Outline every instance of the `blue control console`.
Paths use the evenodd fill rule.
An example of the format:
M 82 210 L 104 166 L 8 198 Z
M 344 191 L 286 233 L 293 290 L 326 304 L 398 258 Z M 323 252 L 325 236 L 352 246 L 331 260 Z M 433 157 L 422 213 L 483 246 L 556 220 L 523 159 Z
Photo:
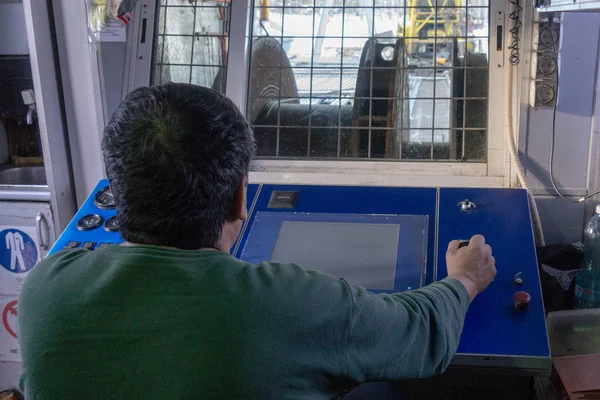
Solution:
M 109 189 L 108 180 L 102 180 L 90 195 L 65 230 L 51 248 L 48 255 L 64 249 L 79 248 L 84 248 L 90 250 L 100 249 L 107 246 L 123 243 L 123 241 L 118 230 L 118 221 L 116 217 L 116 211 L 113 196 Z
M 255 264 L 262 261 L 291 262 L 346 278 L 350 283 L 378 293 L 390 293 L 418 288 L 447 276 L 445 254 L 448 243 L 453 240 L 467 240 L 475 234 L 482 233 L 494 250 L 498 273 L 495 280 L 486 291 L 475 299 L 467 315 L 457 355 L 452 362 L 457 366 L 500 368 L 527 374 L 549 373 L 551 363 L 534 240 L 526 192 L 518 189 L 460 189 L 267 185 L 248 185 L 248 200 L 249 217 L 232 251 L 236 257 Z M 48 254 L 67 248 L 85 248 L 91 250 L 121 243 L 114 205 L 107 181 L 102 180 Z M 516 307 L 513 296 L 518 292 L 528 292 L 529 303 Z
M 108 246 L 122 243 L 124 241 L 121 236 L 118 230 L 118 221 L 113 196 L 109 189 L 109 181 L 105 179 L 100 181 L 73 219 L 52 247 L 48 253 L 50 255 L 61 250 L 75 248 L 82 248 L 90 250 L 100 249 Z M 252 205 L 260 185 L 252 185 L 248 185 L 247 194 L 248 210 Z

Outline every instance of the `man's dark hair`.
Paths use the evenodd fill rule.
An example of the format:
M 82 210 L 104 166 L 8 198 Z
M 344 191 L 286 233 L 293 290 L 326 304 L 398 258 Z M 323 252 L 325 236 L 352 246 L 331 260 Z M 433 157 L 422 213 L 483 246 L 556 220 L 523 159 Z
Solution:
M 230 215 L 236 190 L 248 172 L 255 149 L 253 134 L 245 118 L 230 100 L 211 89 L 187 84 L 170 83 L 159 86 L 140 88 L 130 93 L 119 106 L 105 130 L 102 146 L 108 176 L 118 211 L 121 235 L 127 241 L 140 244 L 158 245 L 189 249 L 217 247 L 223 224 Z

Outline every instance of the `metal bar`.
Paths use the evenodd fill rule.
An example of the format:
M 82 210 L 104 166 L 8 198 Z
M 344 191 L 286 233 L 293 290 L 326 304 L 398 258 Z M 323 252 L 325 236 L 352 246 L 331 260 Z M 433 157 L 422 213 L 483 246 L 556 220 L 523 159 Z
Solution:
M 368 33 L 370 37 L 374 37 L 375 35 L 374 12 L 375 4 L 375 0 L 372 1 L 371 5 L 369 5 L 369 0 L 361 0 L 361 4 L 363 4 L 365 10 L 368 29 Z M 343 37 L 343 32 L 342 35 Z
M 315 15 L 317 7 L 315 7 L 313 2 L 313 39 L 318 38 L 317 40 L 313 42 L 313 57 L 316 57 L 320 59 L 321 52 L 326 31 L 327 24 L 329 20 L 329 10 L 333 5 L 333 0 L 326 0 L 325 4 L 321 9 L 321 16 L 319 22 L 318 34 L 315 37 L 314 33 L 315 21 Z M 342 31 L 342 39 L 343 37 L 343 29 Z
M 193 63 L 156 63 L 165 66 L 180 66 L 195 67 L 216 68 L 226 67 L 226 63 L 221 65 L 215 64 L 197 64 L 192 62 Z
M 322 70 L 326 71 L 340 69 L 340 66 L 322 65 L 316 65 L 312 68 L 317 71 Z M 426 67 L 412 66 L 410 67 L 400 68 L 400 70 L 414 71 L 423 70 L 432 70 L 432 67 Z M 310 70 L 310 65 L 297 64 L 283 69 L 306 70 Z M 358 71 L 359 67 L 359 64 L 349 64 L 352 66 L 342 68 L 345 70 L 354 70 Z M 382 70 L 397 70 L 398 68 L 394 67 L 390 67 L 380 66 L 375 69 Z M 467 69 L 478 70 L 488 70 L 488 67 L 467 67 Z M 462 67 L 444 67 L 445 71 L 446 70 L 462 69 Z M 275 66 L 266 66 L 265 68 L 279 69 L 279 67 Z M 360 67 L 360 69 L 373 69 L 370 67 L 366 66 L 364 67 Z M 188 64 L 181 64 L 184 65 L 190 65 Z M 382 39 L 380 36 L 378 39 Z M 423 78 L 427 78 L 425 75 Z
M 221 64 L 225 64 L 225 69 L 228 64 L 229 52 L 229 44 L 230 42 L 228 37 L 230 28 L 227 23 L 231 21 L 231 4 L 225 1 L 222 6 L 223 11 L 222 13 L 223 17 L 222 28 L 223 36 L 220 40 L 221 60 Z M 223 71 L 225 75 L 224 88 L 225 93 L 227 90 L 227 70 Z M 205 69 L 208 67 L 204 67 Z M 221 69 L 218 70 L 221 71 Z M 218 71 L 217 74 L 218 77 Z
M 426 132 L 432 130 L 432 128 L 412 128 L 408 129 L 398 129 L 404 131 L 421 131 Z M 279 125 L 269 125 L 259 124 L 257 125 L 253 125 L 253 127 L 260 128 L 273 128 Z M 336 127 L 330 126 L 317 126 L 313 125 L 312 128 L 319 129 L 336 129 Z M 466 131 L 476 131 L 480 132 L 487 130 L 484 128 L 465 128 Z M 389 128 L 385 127 L 372 127 L 371 130 L 376 131 L 380 131 L 389 130 Z M 436 131 L 446 131 L 449 129 L 443 128 L 433 129 Z M 308 125 L 301 126 L 297 125 L 293 128 L 308 128 Z M 343 128 L 352 128 L 352 126 L 348 126 L 342 125 Z M 284 125 L 280 127 L 285 127 Z
M 378 100 L 433 100 L 435 97 L 372 97 Z M 489 100 L 485 97 L 467 97 L 469 98 L 461 97 L 437 97 L 436 100 Z M 312 98 L 305 96 L 298 97 L 282 97 L 283 100 L 307 100 Z M 328 99 L 332 97 L 326 93 L 324 94 L 313 95 L 312 99 L 319 98 Z M 372 99 L 369 97 L 342 97 L 342 99 L 367 100 Z M 277 97 L 271 97 L 257 96 L 256 99 L 272 99 L 276 101 Z M 483 129 L 487 128 L 482 126 Z
M 165 65 L 163 64 L 164 60 L 165 50 L 167 46 L 166 39 L 167 38 L 163 37 L 162 44 L 161 58 L 161 62 L 159 80 L 158 84 L 162 84 L 163 72 L 165 68 Z M 167 8 L 169 0 L 165 0 L 164 17 L 163 32 L 163 36 L 166 32 L 167 16 L 168 8 Z M 160 17 L 160 12 L 159 14 L 159 19 Z M 155 1 L 159 1 L 161 0 L 157 0 Z M 160 34 L 160 29 L 159 32 Z
M 307 39 L 311 38 L 324 39 L 326 38 L 331 39 L 370 39 L 366 36 L 356 36 L 350 35 L 346 36 L 342 35 L 322 36 L 317 35 L 311 36 L 298 36 L 282 35 L 286 38 L 297 39 Z M 163 36 L 188 37 L 222 37 L 223 35 L 216 33 L 207 32 L 209 33 L 195 34 L 197 35 L 182 33 L 169 33 L 159 34 L 159 36 Z M 478 39 L 488 39 L 488 36 L 445 36 L 444 39 Z M 384 39 L 395 39 L 398 37 L 395 35 L 391 36 L 377 36 L 377 38 Z M 423 39 L 415 35 L 415 37 L 405 37 L 408 39 Z
M 279 156 L 280 146 L 281 122 L 281 86 L 282 81 L 281 74 L 281 66 L 283 58 L 284 51 L 283 44 L 283 39 L 285 19 L 285 6 L 286 0 L 283 0 L 283 4 L 281 21 L 280 52 L 280 59 L 278 64 L 280 69 L 280 72 L 278 76 L 278 86 L 279 90 L 278 95 L 278 102 L 277 117 L 278 125 L 277 129 L 276 148 L 276 156 Z
M 369 115 L 368 138 L 368 147 L 367 158 L 371 158 L 372 143 L 372 120 L 373 98 L 374 70 L 375 58 L 376 57 L 372 57 L 371 64 L 370 75 L 370 88 Z M 375 0 L 372 0 L 372 6 L 371 21 L 370 31 L 372 39 L 370 42 L 371 46 L 375 47 L 374 22 L 374 12 Z M 367 20 L 369 17 L 368 12 L 367 14 Z
M 260 15 L 260 20 L 263 21 L 269 21 L 270 17 L 270 15 L 269 0 L 260 0 L 260 7 L 259 11 Z
M 247 93 L 249 70 L 249 35 L 252 0 L 237 0 L 230 5 L 230 18 L 227 69 L 226 78 L 227 78 L 225 95 L 232 100 L 240 110 L 246 110 Z
M 397 9 L 401 8 L 412 9 L 422 9 L 424 6 L 396 6 L 376 5 L 375 8 L 378 9 Z M 348 6 L 344 5 L 345 8 L 354 10 L 361 9 L 371 9 L 374 7 L 372 5 L 362 6 Z M 443 8 L 450 9 L 464 9 L 466 6 L 458 5 L 444 5 Z M 283 8 L 283 6 L 275 6 L 272 5 L 268 6 L 256 6 L 257 9 L 264 8 L 270 8 L 272 12 L 274 10 Z M 489 6 L 474 6 L 472 5 L 468 7 L 471 9 L 487 9 Z M 340 8 L 340 6 L 332 5 L 334 6 L 327 6 L 323 5 L 316 8 Z M 285 6 L 288 8 L 293 8 L 300 9 L 307 8 L 300 6 L 295 5 L 293 6 Z M 417 12 L 419 14 L 425 15 L 430 13 L 428 12 Z M 186 5 L 180 5 L 176 7 L 191 7 Z M 206 6 L 209 7 L 217 7 L 215 6 Z M 436 7 L 442 7 L 441 5 Z
M 408 69 L 404 68 L 407 58 L 408 48 L 409 44 L 405 37 L 406 33 L 406 15 L 407 13 L 406 0 L 403 1 L 404 6 L 402 9 L 403 17 L 402 35 L 403 40 L 402 53 L 400 56 L 402 57 L 402 67 L 404 67 L 400 69 L 402 72 L 402 85 L 408 85 L 410 79 Z M 404 134 L 404 129 L 406 125 L 406 121 L 404 121 L 405 109 L 405 100 L 402 96 L 402 100 L 400 103 L 402 107 L 400 111 L 402 116 L 401 120 L 404 126 L 394 127 L 402 129 L 399 133 L 400 137 L 399 144 L 398 160 L 402 160 L 403 156 Z M 410 141 L 410 130 L 408 130 L 408 135 L 407 142 Z M 404 87 L 402 87 L 401 91 L 404 97 Z M 410 117 L 408 122 L 410 125 Z M 397 100 L 393 100 L 397 103 L 398 104 Z
M 462 99 L 463 105 L 462 134 L 462 142 L 461 159 L 465 159 L 466 139 L 465 129 L 466 125 L 466 117 L 467 101 Z M 465 36 L 469 35 L 468 34 L 468 15 L 469 5 L 467 0 L 465 11 Z M 466 97 L 467 89 L 467 71 L 466 69 L 462 72 L 464 73 L 463 88 L 463 97 Z M 464 61 L 464 66 L 468 65 L 467 64 L 468 48 L 468 39 L 465 39 L 465 45 L 464 52 L 465 50 Z
M 168 7 L 171 8 L 185 8 L 192 9 L 197 7 L 197 2 L 194 1 L 194 4 L 190 3 L 189 5 L 183 4 L 169 4 Z M 214 9 L 222 7 L 221 5 L 214 5 L 210 4 L 206 5 L 204 4 L 199 7 L 201 7 L 205 9 L 210 8 L 214 8 Z M 162 8 L 167 7 L 167 5 L 161 5 L 158 7 Z M 165 0 L 166 3 L 167 0 Z
M 440 189 L 439 186 L 436 190 L 436 200 L 435 223 L 434 246 L 434 257 L 432 282 L 437 281 L 438 263 L 439 254 L 438 252 L 439 236 L 438 238 L 439 226 L 439 220 L 440 198 Z
M 445 161 L 433 163 L 427 160 L 412 160 L 401 163 L 410 167 L 409 169 L 398 168 L 398 162 L 381 159 L 381 161 L 375 162 L 363 158 L 353 164 L 348 164 L 345 158 L 340 160 L 334 159 L 330 161 L 320 160 L 296 160 L 292 161 L 286 160 L 255 160 L 252 165 L 255 170 L 275 172 L 290 172 L 294 170 L 298 172 L 339 172 L 352 174 L 353 172 L 360 171 L 367 173 L 375 173 L 401 175 L 405 175 L 414 173 L 433 175 L 442 175 L 445 171 L 448 175 L 471 176 L 486 176 L 487 172 L 485 163 L 479 162 L 467 162 Z
M 308 134 L 307 137 L 307 157 L 310 157 L 311 143 L 312 106 L 313 90 L 313 79 L 314 73 L 313 68 L 314 64 L 314 60 L 317 55 L 316 53 L 317 47 L 313 38 L 312 40 L 310 64 L 310 72 L 309 95 L 310 98 L 309 103 Z M 316 9 L 313 1 L 312 16 L 312 34 L 314 34 L 314 30 L 316 15 Z M 322 14 L 321 16 L 319 29 L 321 29 L 323 24 L 324 19 Z M 320 47 L 318 56 L 320 57 Z
M 340 74 L 339 91 L 339 96 L 338 119 L 338 125 L 337 129 L 338 133 L 337 138 L 337 146 L 336 148 L 337 158 L 341 158 L 341 128 L 342 124 L 341 111 L 341 95 L 343 91 L 343 78 L 344 56 L 344 39 L 342 39 L 341 44 Z M 342 24 L 341 31 L 343 36 L 345 29 L 345 22 L 346 8 L 345 6 L 346 0 L 344 0 L 342 11 Z
M 56 194 L 54 193 L 56 190 L 51 191 L 47 186 L 41 187 L 36 187 L 34 191 L 30 188 L 23 185 L 4 189 L 5 188 L 0 188 L 0 201 L 21 201 L 44 202 L 52 202 Z M 59 236 L 63 229 L 67 227 L 69 220 L 65 221 L 66 217 L 63 215 L 52 215 L 55 217 L 55 234 Z M 68 214 L 72 217 L 76 212 L 75 202 L 72 190 L 70 190 L 70 197 L 68 201 L 71 213 Z M 64 210 L 58 210 L 54 209 L 54 214 L 58 212 L 62 214 L 67 212 Z M 65 201 L 67 198 L 67 193 L 65 193 Z M 58 206 L 64 208 L 63 204 Z
M 503 178 L 476 175 L 452 176 L 442 170 L 438 175 L 420 174 L 414 172 L 402 175 L 377 173 L 365 174 L 360 171 L 355 174 L 335 172 L 327 173 L 321 172 L 305 173 L 292 170 L 287 173 L 263 171 L 250 171 L 250 181 L 254 183 L 282 184 L 335 185 L 384 186 L 438 187 L 460 187 L 479 188 L 486 187 L 495 188 L 503 186 Z M 396 163 L 396 168 L 412 168 L 412 163 L 407 163 L 406 167 L 401 163 Z M 427 164 L 434 165 L 447 166 L 448 163 L 439 163 L 428 161 Z M 485 167 L 484 163 L 479 164 L 469 164 L 469 166 Z M 345 163 L 351 166 L 352 159 Z M 381 162 L 369 161 L 374 164 L 380 164 Z
M 159 34 L 156 36 L 165 37 L 174 37 L 203 38 L 221 38 L 225 35 L 224 34 L 215 32 L 207 32 L 203 33 L 190 34 L 186 33 L 167 33 Z M 197 6 L 201 9 L 205 8 L 201 6 Z
M 199 11 L 197 4 L 198 0 L 194 0 L 194 7 L 192 10 L 194 15 L 194 19 L 192 32 L 194 35 L 196 31 L 196 27 L 197 17 L 198 12 L 202 12 L 202 8 L 201 6 Z M 200 40 L 197 38 L 192 40 L 191 55 L 190 61 L 193 63 L 194 57 L 194 52 L 195 44 L 196 40 Z M 191 84 L 192 82 L 192 78 L 193 68 L 191 64 L 189 67 L 189 83 Z M 226 60 L 222 60 L 223 63 Z
M 432 130 L 430 158 L 432 161 L 434 158 L 434 146 L 435 136 L 434 138 L 436 123 L 436 106 L 437 84 L 436 74 L 437 68 L 437 47 L 438 27 L 437 8 L 432 7 L 434 14 L 434 36 L 433 59 L 432 58 L 433 66 L 434 77 L 433 82 L 433 93 L 432 108 L 433 106 L 432 115 Z M 431 4 L 431 1 L 428 2 Z

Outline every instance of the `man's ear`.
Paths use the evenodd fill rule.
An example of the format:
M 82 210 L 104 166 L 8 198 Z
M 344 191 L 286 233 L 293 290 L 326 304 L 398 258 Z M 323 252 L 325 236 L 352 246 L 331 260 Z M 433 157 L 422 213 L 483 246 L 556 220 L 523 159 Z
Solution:
M 236 190 L 234 198 L 233 206 L 231 212 L 231 220 L 240 220 L 244 221 L 248 218 L 247 203 L 246 199 L 247 195 L 247 190 L 248 180 L 246 176 L 244 176 Z

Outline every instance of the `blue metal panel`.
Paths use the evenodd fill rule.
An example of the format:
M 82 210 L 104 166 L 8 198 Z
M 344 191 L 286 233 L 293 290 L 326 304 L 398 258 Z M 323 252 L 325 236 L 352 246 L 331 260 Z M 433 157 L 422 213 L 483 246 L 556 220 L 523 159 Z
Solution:
M 86 200 L 84 204 L 52 247 L 48 254 L 50 255 L 65 248 L 71 242 L 79 242 L 79 248 L 86 242 L 90 242 L 98 244 L 103 243 L 118 244 L 124 242 L 119 232 L 108 232 L 102 228 L 105 221 L 109 218 L 116 215 L 116 210 L 100 210 L 94 203 L 94 198 L 97 193 L 110 183 L 105 179 L 100 181 L 94 190 Z M 76 227 L 78 220 L 89 214 L 97 214 L 101 216 L 103 220 L 102 226 L 89 231 L 79 231 Z M 249 210 L 258 191 L 259 185 L 248 185 L 247 202 Z
M 247 188 L 247 196 L 246 194 L 247 202 L 247 210 L 249 216 L 252 211 L 252 207 L 255 201 L 260 187 L 260 185 L 256 184 L 249 184 Z M 244 232 L 248 225 L 249 221 L 245 221 L 233 247 L 231 248 L 230 253 L 232 256 L 239 246 L 240 240 Z
M 248 212 L 252 211 L 251 210 L 251 207 L 254 201 L 258 191 L 260 185 L 256 184 L 249 184 L 247 188 L 247 204 Z
M 436 202 L 437 190 L 430 188 L 397 188 L 375 187 L 325 186 L 278 185 L 263 185 L 258 197 L 255 207 L 249 221 L 251 227 L 258 211 L 277 211 L 273 208 L 268 208 L 268 204 L 273 191 L 300 191 L 296 206 L 292 209 L 286 208 L 278 210 L 306 213 L 310 212 L 356 214 L 388 214 L 429 215 L 426 282 L 430 283 L 433 279 Z M 235 256 L 240 258 L 250 230 L 246 229 L 243 235 L 241 244 Z
M 80 246 L 85 242 L 118 244 L 123 242 L 119 232 L 108 232 L 103 229 L 104 222 L 109 218 L 116 215 L 116 210 L 100 210 L 94 203 L 94 198 L 97 192 L 108 186 L 108 180 L 105 179 L 100 181 L 92 193 L 88 197 L 83 205 L 50 250 L 48 254 L 49 255 L 61 250 L 70 242 L 80 242 Z M 101 216 L 103 220 L 102 226 L 89 231 L 79 231 L 76 227 L 78 221 L 83 217 L 90 214 L 97 214 Z
M 492 246 L 497 266 L 497 277 L 487 290 L 476 298 L 469 309 L 459 347 L 457 353 L 487 355 L 549 357 L 549 349 L 538 269 L 527 196 L 525 190 L 495 189 L 442 189 L 440 194 L 438 239 L 439 245 L 438 280 L 448 276 L 444 254 L 450 241 L 456 239 L 467 239 L 476 234 L 484 234 L 487 242 Z M 528 309 L 517 313 L 513 306 L 513 293 L 523 290 L 531 294 L 531 301 Z M 476 204 L 476 208 L 470 211 L 462 211 L 458 203 L 466 199 Z M 524 283 L 521 287 L 513 284 L 513 276 L 522 271 Z

